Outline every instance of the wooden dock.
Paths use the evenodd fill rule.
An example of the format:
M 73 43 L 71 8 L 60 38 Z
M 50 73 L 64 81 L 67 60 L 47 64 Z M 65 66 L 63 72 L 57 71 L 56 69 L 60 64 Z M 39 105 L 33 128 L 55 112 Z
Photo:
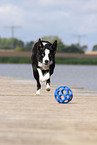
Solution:
M 59 86 L 52 86 L 50 92 L 46 92 L 45 87 L 43 83 L 41 94 L 40 96 L 36 96 L 34 95 L 36 90 L 36 83 L 31 80 L 22 80 L 10 78 L 2 77 L 0 77 L 0 145 L 97 145 L 97 92 L 84 89 L 71 87 L 72 90 L 74 94 L 74 98 L 73 99 L 70 103 L 66 104 L 58 104 L 54 97 L 54 93 L 55 89 Z

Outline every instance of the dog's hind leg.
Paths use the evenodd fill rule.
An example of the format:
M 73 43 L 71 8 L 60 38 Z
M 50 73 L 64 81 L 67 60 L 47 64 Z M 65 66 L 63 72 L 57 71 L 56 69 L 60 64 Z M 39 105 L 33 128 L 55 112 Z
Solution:
M 50 80 L 49 78 L 46 82 L 46 91 L 50 91 Z

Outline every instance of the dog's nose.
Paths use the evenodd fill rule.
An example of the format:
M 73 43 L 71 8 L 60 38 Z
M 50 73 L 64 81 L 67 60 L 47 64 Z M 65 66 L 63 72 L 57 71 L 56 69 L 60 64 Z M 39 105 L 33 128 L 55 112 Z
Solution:
M 49 61 L 47 60 L 45 60 L 45 64 L 48 64 Z

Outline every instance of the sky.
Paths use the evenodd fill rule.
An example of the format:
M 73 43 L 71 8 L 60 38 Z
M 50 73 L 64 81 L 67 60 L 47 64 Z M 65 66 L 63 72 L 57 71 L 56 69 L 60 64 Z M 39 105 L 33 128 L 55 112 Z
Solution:
M 62 40 L 64 44 L 69 45 L 73 44 L 74 43 L 80 43 L 80 45 L 88 45 L 88 51 L 91 51 L 94 45 L 97 44 L 97 0 L 0 0 L 0 37 L 8 37 L 6 38 L 12 37 L 12 26 L 14 26 L 14 37 L 23 40 L 24 42 L 35 41 L 39 38 L 44 37 L 42 36 L 47 36 L 51 35 L 56 36 L 56 35 Z

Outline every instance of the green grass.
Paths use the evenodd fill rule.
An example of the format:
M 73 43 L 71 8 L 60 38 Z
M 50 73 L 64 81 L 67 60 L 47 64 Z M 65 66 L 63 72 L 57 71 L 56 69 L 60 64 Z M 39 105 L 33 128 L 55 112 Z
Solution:
M 23 64 L 27 64 L 31 63 L 31 58 L 29 57 L 0 57 L 0 63 L 15 63 L 19 64 L 19 63 Z
M 79 65 L 77 64 L 81 65 L 79 64 L 84 65 L 97 65 L 97 58 L 64 58 L 60 57 L 62 58 L 57 57 L 56 59 L 56 63 L 59 64 L 74 64 Z
M 60 57 L 56 57 L 56 64 L 69 64 L 84 65 L 97 65 L 97 58 L 68 58 L 70 57 L 66 58 Z M 0 63 L 15 63 L 19 64 L 17 63 L 26 64 L 30 64 L 31 62 L 31 58 L 29 57 L 0 57 Z

